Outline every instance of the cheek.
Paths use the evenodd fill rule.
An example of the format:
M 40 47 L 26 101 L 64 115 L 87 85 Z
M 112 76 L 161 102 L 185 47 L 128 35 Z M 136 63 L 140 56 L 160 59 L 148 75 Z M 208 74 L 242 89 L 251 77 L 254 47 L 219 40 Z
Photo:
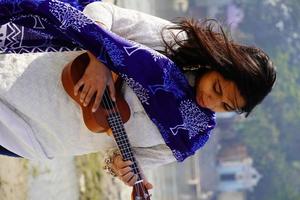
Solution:
M 203 93 L 203 86 L 202 88 L 199 81 L 198 84 L 197 83 L 195 91 L 196 93 L 196 97 L 200 97 L 198 96 L 202 94 L 200 93 Z
M 206 107 L 203 101 L 205 98 L 206 100 L 209 92 L 207 89 L 207 86 L 206 85 L 202 83 L 203 84 L 198 84 L 195 93 L 196 91 L 195 97 L 196 95 L 195 99 L 196 97 L 196 101 L 198 104 L 199 105 L 203 107 Z
M 211 96 L 213 92 L 213 86 L 208 82 L 202 81 L 201 83 L 199 80 L 196 90 L 196 97 L 200 95 L 209 96 Z

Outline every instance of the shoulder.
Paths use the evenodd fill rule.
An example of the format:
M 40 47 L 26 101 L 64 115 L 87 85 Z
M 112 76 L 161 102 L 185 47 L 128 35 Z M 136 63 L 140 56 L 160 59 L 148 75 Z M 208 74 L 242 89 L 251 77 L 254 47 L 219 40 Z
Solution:
M 99 1 L 95 1 L 95 2 L 90 3 L 87 5 L 85 7 L 83 11 L 83 12 L 87 11 L 94 10 L 104 9 L 112 12 L 113 10 L 113 4 Z
M 119 20 L 128 20 L 136 22 L 147 23 L 153 23 L 165 25 L 168 25 L 173 24 L 170 21 L 151 15 L 143 12 L 131 9 L 119 7 L 119 6 L 110 3 L 97 1 L 89 4 L 85 7 L 83 12 L 94 13 L 98 15 L 102 15 L 99 13 L 106 12 L 110 12 L 112 15 L 114 21 Z

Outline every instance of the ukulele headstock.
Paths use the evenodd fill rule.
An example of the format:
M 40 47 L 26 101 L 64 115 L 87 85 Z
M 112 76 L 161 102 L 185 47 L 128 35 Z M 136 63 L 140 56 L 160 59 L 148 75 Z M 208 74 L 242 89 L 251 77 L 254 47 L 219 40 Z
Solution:
M 133 188 L 131 196 L 131 200 L 152 200 L 150 199 L 151 195 L 148 192 L 148 191 L 145 187 L 143 183 L 143 181 L 140 181 L 134 185 Z

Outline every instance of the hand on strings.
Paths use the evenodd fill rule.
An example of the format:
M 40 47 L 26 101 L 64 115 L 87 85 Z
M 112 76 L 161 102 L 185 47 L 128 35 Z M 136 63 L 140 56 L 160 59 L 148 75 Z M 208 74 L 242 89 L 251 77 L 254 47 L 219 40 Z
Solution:
M 137 180 L 138 178 L 138 176 L 137 175 L 133 173 L 132 168 L 129 166 L 133 164 L 133 162 L 131 161 L 125 161 L 123 160 L 121 155 L 117 155 L 113 160 L 112 164 L 112 168 L 113 170 L 117 175 L 119 179 L 123 181 L 126 185 L 131 186 L 133 186 Z M 153 185 L 149 182 L 148 181 L 144 175 L 140 168 L 141 176 L 142 176 L 144 185 L 148 190 L 153 188 Z
M 113 101 L 115 101 L 115 89 L 111 71 L 102 63 L 91 53 L 87 52 L 89 56 L 90 60 L 90 61 L 86 69 L 84 74 L 81 78 L 76 84 L 74 88 L 74 94 L 76 97 L 79 93 L 80 94 L 80 98 L 81 104 L 82 102 L 84 106 L 90 105 L 89 104 L 93 96 L 95 95 L 95 100 L 92 109 L 94 113 L 98 108 L 101 102 L 106 87 L 108 87 L 110 95 Z

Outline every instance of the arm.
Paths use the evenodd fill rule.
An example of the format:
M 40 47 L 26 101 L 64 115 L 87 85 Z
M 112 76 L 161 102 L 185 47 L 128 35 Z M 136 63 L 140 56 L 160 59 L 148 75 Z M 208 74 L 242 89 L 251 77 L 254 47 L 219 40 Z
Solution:
M 143 171 L 141 169 L 149 170 L 150 169 L 152 170 L 160 166 L 176 161 L 176 160 L 171 151 L 165 144 L 160 144 L 162 145 L 158 145 L 150 147 L 134 147 L 133 150 L 141 172 Z M 106 164 L 105 169 L 106 169 L 116 176 L 121 180 L 127 185 L 131 186 L 137 181 L 137 176 L 132 173 L 130 166 L 133 163 L 130 161 L 123 161 L 122 157 L 116 148 L 111 150 L 107 151 L 105 162 Z M 145 182 L 145 186 L 149 189 L 153 188 L 152 184 L 148 182 L 146 178 L 142 172 Z
M 97 110 L 101 102 L 104 91 L 107 85 L 110 92 L 112 100 L 115 100 L 115 92 L 114 83 L 112 78 L 111 71 L 94 56 L 91 52 L 87 52 L 89 56 L 90 61 L 84 74 L 80 80 L 76 84 L 74 88 L 74 95 L 77 96 L 79 92 L 80 88 L 82 88 L 80 95 L 80 101 L 86 106 L 89 104 L 93 96 L 96 95 L 96 97 L 92 109 L 93 113 Z M 96 9 L 93 3 L 86 5 L 83 13 L 92 19 L 100 26 L 103 28 L 110 30 L 112 25 L 112 11 L 110 8 L 109 4 L 97 4 Z
M 158 145 L 150 147 L 134 147 L 133 150 L 135 154 L 137 160 L 139 164 L 142 168 L 144 170 L 152 170 L 160 166 L 173 162 L 177 161 L 176 160 L 172 152 L 168 146 L 164 144 L 160 144 L 162 145 Z
M 112 29 L 113 17 L 113 12 L 114 12 L 111 4 L 102 2 L 95 2 L 89 4 L 84 8 L 83 13 L 96 22 L 103 27 L 108 30 L 110 30 Z
M 164 47 L 161 36 L 161 31 L 165 26 L 172 25 L 172 23 L 166 20 L 137 11 L 128 9 L 121 8 L 112 4 L 108 3 L 100 2 L 94 2 L 87 5 L 83 11 L 87 16 L 102 26 L 103 26 L 115 33 L 130 40 L 140 43 L 149 47 L 153 49 L 160 50 L 164 50 Z M 104 85 L 92 85 L 85 87 L 84 92 L 82 95 L 82 99 L 85 99 L 85 103 L 88 104 L 92 95 L 97 91 L 97 98 L 94 104 L 94 108 L 97 108 L 103 94 L 104 86 L 108 85 L 112 98 L 114 98 L 115 90 L 113 86 L 110 82 L 103 82 Z M 94 79 L 93 74 L 86 74 L 85 79 L 78 84 L 76 88 L 78 88 L 86 84 L 86 81 L 91 78 Z M 173 34 L 177 35 L 176 30 L 171 34 L 169 31 L 165 38 L 167 41 L 172 39 L 171 35 Z M 107 81 L 111 79 L 111 77 L 107 77 Z M 95 83 L 97 81 L 92 81 Z M 88 90 L 91 92 L 87 92 Z
M 162 42 L 161 34 L 161 30 L 166 26 L 174 25 L 173 23 L 158 17 L 134 10 L 119 7 L 115 5 L 109 3 L 99 2 L 93 2 L 86 6 L 83 12 L 92 19 L 97 22 L 101 22 L 107 26 L 109 30 L 125 38 L 139 43 L 149 47 L 153 49 L 160 50 L 164 50 L 164 46 Z M 167 40 L 172 39 L 168 36 L 172 35 L 171 34 L 166 35 Z M 176 35 L 178 31 L 171 31 Z
M 76 84 L 74 88 L 74 94 L 76 97 L 79 93 L 80 88 L 82 88 L 81 92 L 80 93 L 80 101 L 84 104 L 82 105 L 87 106 L 94 95 L 96 95 L 96 97 L 92 108 L 92 112 L 95 112 L 98 108 L 101 102 L 102 97 L 106 87 L 108 87 L 112 100 L 115 101 L 115 90 L 114 83 L 111 72 L 108 68 L 95 57 L 92 53 L 88 52 L 89 57 L 90 61 L 82 77 Z
M 127 38 L 146 45 L 153 48 L 158 47 L 162 49 L 160 32 L 161 28 L 171 23 L 165 20 L 136 11 L 122 8 L 107 3 L 99 2 L 95 2 L 90 4 L 84 9 L 84 13 L 95 21 L 102 23 L 117 34 Z M 135 154 L 139 164 L 144 169 L 151 169 L 158 166 L 175 161 L 175 159 L 170 150 L 165 144 L 147 148 L 134 148 Z M 130 171 L 130 162 L 123 162 L 120 155 L 115 158 L 110 159 L 112 161 L 112 168 L 122 181 L 128 184 L 132 184 L 132 177 L 133 175 Z M 120 177 L 120 169 L 122 175 Z

